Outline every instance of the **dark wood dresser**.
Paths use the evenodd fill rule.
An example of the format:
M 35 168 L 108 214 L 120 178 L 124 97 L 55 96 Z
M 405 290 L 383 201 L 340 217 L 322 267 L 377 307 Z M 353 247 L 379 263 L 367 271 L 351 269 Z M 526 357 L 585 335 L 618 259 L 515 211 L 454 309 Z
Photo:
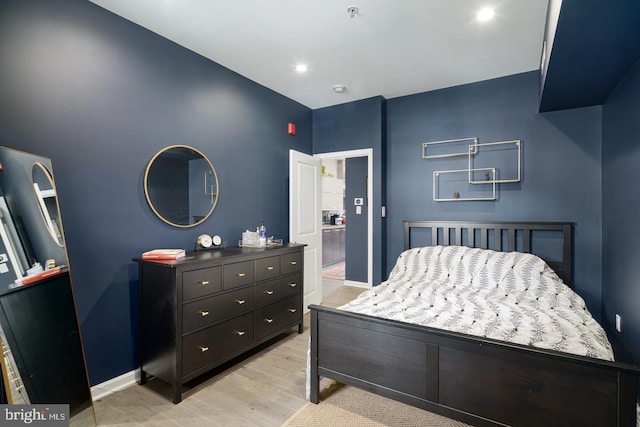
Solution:
M 297 325 L 299 334 L 303 328 L 302 308 L 303 290 L 303 244 L 288 244 L 272 248 L 243 248 L 235 247 L 187 253 L 186 257 L 175 261 L 151 261 L 134 258 L 139 264 L 140 311 L 140 384 L 144 384 L 150 374 L 172 385 L 172 402 L 181 402 L 183 384 Z
M 69 272 L 65 268 L 60 274 L 45 278 L 35 283 L 10 289 L 0 293 L 0 326 L 7 340 L 4 351 L 12 354 L 18 374 L 31 403 L 69 403 L 72 416 L 91 406 L 91 396 L 89 382 L 86 371 L 82 345 L 76 313 Z

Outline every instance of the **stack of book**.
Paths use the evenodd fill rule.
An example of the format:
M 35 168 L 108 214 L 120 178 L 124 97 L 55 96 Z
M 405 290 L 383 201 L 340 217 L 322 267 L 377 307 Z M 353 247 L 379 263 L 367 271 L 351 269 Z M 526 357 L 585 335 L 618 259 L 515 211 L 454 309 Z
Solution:
M 141 258 L 145 260 L 175 260 L 181 258 L 185 256 L 185 249 L 155 249 L 142 253 Z
M 44 279 L 61 273 L 61 266 L 46 270 L 24 277 L 21 282 L 23 286 L 24 285 L 30 284 Z

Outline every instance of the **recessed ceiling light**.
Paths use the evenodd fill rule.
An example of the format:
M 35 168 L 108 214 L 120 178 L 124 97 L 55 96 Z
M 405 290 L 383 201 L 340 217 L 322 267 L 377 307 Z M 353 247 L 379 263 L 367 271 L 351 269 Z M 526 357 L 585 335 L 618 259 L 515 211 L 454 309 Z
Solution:
M 296 64 L 295 70 L 300 73 L 302 73 L 306 72 L 308 68 L 306 64 L 298 64 L 297 66 Z
M 485 8 L 480 9 L 477 14 L 477 19 L 480 21 L 486 21 L 490 20 L 494 17 L 495 13 L 494 9 L 493 9 L 489 7 L 485 7 Z

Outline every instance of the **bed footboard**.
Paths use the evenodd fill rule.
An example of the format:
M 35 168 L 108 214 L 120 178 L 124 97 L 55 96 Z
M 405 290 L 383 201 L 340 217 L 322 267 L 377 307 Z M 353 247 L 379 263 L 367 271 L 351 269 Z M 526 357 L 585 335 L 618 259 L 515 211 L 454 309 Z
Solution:
M 639 367 L 631 365 L 542 350 L 430 328 L 312 305 L 311 320 L 310 401 L 319 403 L 319 377 L 326 377 L 452 418 L 475 425 L 560 426 L 635 426 Z

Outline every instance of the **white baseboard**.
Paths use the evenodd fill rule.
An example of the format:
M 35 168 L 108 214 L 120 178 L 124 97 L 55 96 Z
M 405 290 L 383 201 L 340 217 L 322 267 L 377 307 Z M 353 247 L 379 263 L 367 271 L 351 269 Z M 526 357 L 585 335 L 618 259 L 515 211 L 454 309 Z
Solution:
M 370 288 L 369 284 L 365 282 L 359 282 L 355 281 L 345 280 L 344 283 L 345 286 L 348 286 L 362 288 L 366 288 L 366 289 Z
M 121 375 L 104 382 L 91 387 L 91 392 L 93 401 L 96 401 L 105 397 L 113 393 L 127 388 L 137 383 L 137 370 L 134 370 Z

